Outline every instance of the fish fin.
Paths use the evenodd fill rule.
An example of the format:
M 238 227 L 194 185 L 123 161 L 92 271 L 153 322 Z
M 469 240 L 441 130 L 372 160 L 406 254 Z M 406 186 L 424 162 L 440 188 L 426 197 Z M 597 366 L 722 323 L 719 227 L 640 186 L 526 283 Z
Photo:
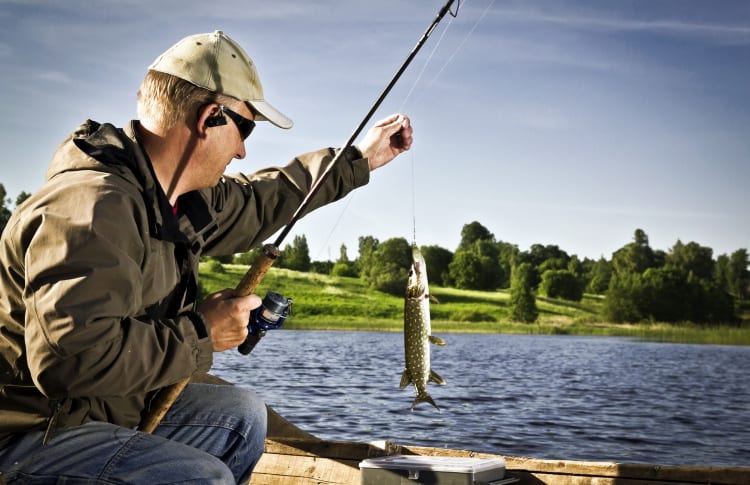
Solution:
M 401 378 L 400 385 L 400 389 L 404 389 L 408 384 L 412 382 L 408 374 L 407 370 L 404 370 L 404 371 Z
M 434 401 L 427 391 L 423 393 L 418 394 L 413 402 L 411 409 L 413 411 L 416 405 L 421 402 L 426 402 L 430 404 L 437 409 L 438 412 L 441 412 L 441 410 Z
M 428 340 L 435 345 L 444 346 L 446 345 L 446 342 L 441 338 L 437 336 L 430 335 L 429 337 L 428 335 Z
M 430 294 L 428 296 L 429 300 L 433 302 L 433 303 L 440 304 L 440 301 L 434 295 Z
M 445 385 L 446 381 L 439 375 L 433 370 L 431 368 L 429 377 L 427 382 L 433 382 L 441 385 Z

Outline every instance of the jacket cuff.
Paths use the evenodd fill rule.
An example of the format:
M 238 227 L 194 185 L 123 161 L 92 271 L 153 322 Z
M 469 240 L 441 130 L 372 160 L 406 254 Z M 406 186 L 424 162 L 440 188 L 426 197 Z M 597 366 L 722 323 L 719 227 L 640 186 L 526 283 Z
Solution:
M 370 182 L 370 171 L 369 160 L 363 157 L 361 150 L 356 146 L 352 145 L 347 147 L 345 151 L 344 156 L 350 163 L 353 169 L 354 177 L 354 186 L 357 187 L 363 186 Z

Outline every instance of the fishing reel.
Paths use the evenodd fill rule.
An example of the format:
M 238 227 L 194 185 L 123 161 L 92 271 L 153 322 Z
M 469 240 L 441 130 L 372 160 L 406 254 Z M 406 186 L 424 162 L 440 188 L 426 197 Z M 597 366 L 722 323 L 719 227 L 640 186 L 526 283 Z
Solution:
M 286 319 L 291 314 L 292 298 L 288 299 L 277 293 L 269 290 L 262 301 L 262 305 L 251 312 L 249 326 L 251 335 L 259 335 L 268 330 L 272 330 L 280 328 Z
M 272 291 L 268 291 L 262 301 L 262 304 L 251 312 L 248 326 L 249 330 L 249 334 L 246 340 L 238 347 L 238 351 L 244 355 L 249 354 L 255 346 L 265 334 L 269 330 L 274 330 L 280 328 L 288 317 L 291 315 L 292 299 L 288 299 L 278 293 Z

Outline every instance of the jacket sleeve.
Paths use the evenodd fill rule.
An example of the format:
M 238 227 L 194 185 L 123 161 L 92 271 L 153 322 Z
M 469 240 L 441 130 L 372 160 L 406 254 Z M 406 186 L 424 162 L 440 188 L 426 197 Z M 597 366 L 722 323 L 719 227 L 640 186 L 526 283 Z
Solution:
M 261 243 L 285 225 L 301 204 L 316 180 L 321 176 L 336 153 L 334 149 L 328 148 L 298 156 L 285 166 L 265 169 L 248 176 L 242 174 L 225 178 L 218 186 L 203 193 L 216 215 L 220 229 L 204 249 L 205 254 L 222 255 L 244 252 Z M 306 210 L 305 214 L 324 205 L 342 198 L 354 189 L 368 183 L 370 174 L 368 162 L 355 147 L 348 147 L 336 163 Z
M 141 195 L 84 179 L 93 175 L 85 171 L 59 177 L 65 182 L 54 184 L 25 221 L 20 245 L 25 248 L 26 286 L 24 297 L 27 309 L 25 338 L 29 371 L 37 387 L 50 398 L 89 396 L 126 396 L 155 389 L 210 368 L 212 353 L 210 337 L 199 335 L 188 314 L 165 320 L 145 321 L 136 318 L 142 305 L 144 282 L 143 267 L 150 250 L 148 246 L 148 220 L 138 208 Z M 168 279 L 175 276 L 164 274 L 150 277 Z

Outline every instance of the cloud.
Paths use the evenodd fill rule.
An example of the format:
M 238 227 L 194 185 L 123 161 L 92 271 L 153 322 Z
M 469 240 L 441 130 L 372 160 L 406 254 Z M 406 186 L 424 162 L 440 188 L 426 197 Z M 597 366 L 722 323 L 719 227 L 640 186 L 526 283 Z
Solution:
M 594 14 L 588 13 L 563 13 L 551 11 L 543 11 L 526 7 L 518 8 L 501 9 L 498 14 L 507 20 L 531 23 L 559 25 L 563 27 L 582 30 L 610 32 L 646 32 L 654 34 L 676 37 L 686 37 L 710 43 L 725 45 L 750 45 L 750 25 L 697 22 L 686 20 L 666 18 L 654 20 L 646 20 L 618 17 L 612 14 L 612 10 L 603 10 Z
M 39 80 L 44 81 L 55 83 L 61 83 L 66 84 L 72 81 L 70 77 L 67 74 L 60 71 L 41 71 L 34 74 L 34 78 Z

